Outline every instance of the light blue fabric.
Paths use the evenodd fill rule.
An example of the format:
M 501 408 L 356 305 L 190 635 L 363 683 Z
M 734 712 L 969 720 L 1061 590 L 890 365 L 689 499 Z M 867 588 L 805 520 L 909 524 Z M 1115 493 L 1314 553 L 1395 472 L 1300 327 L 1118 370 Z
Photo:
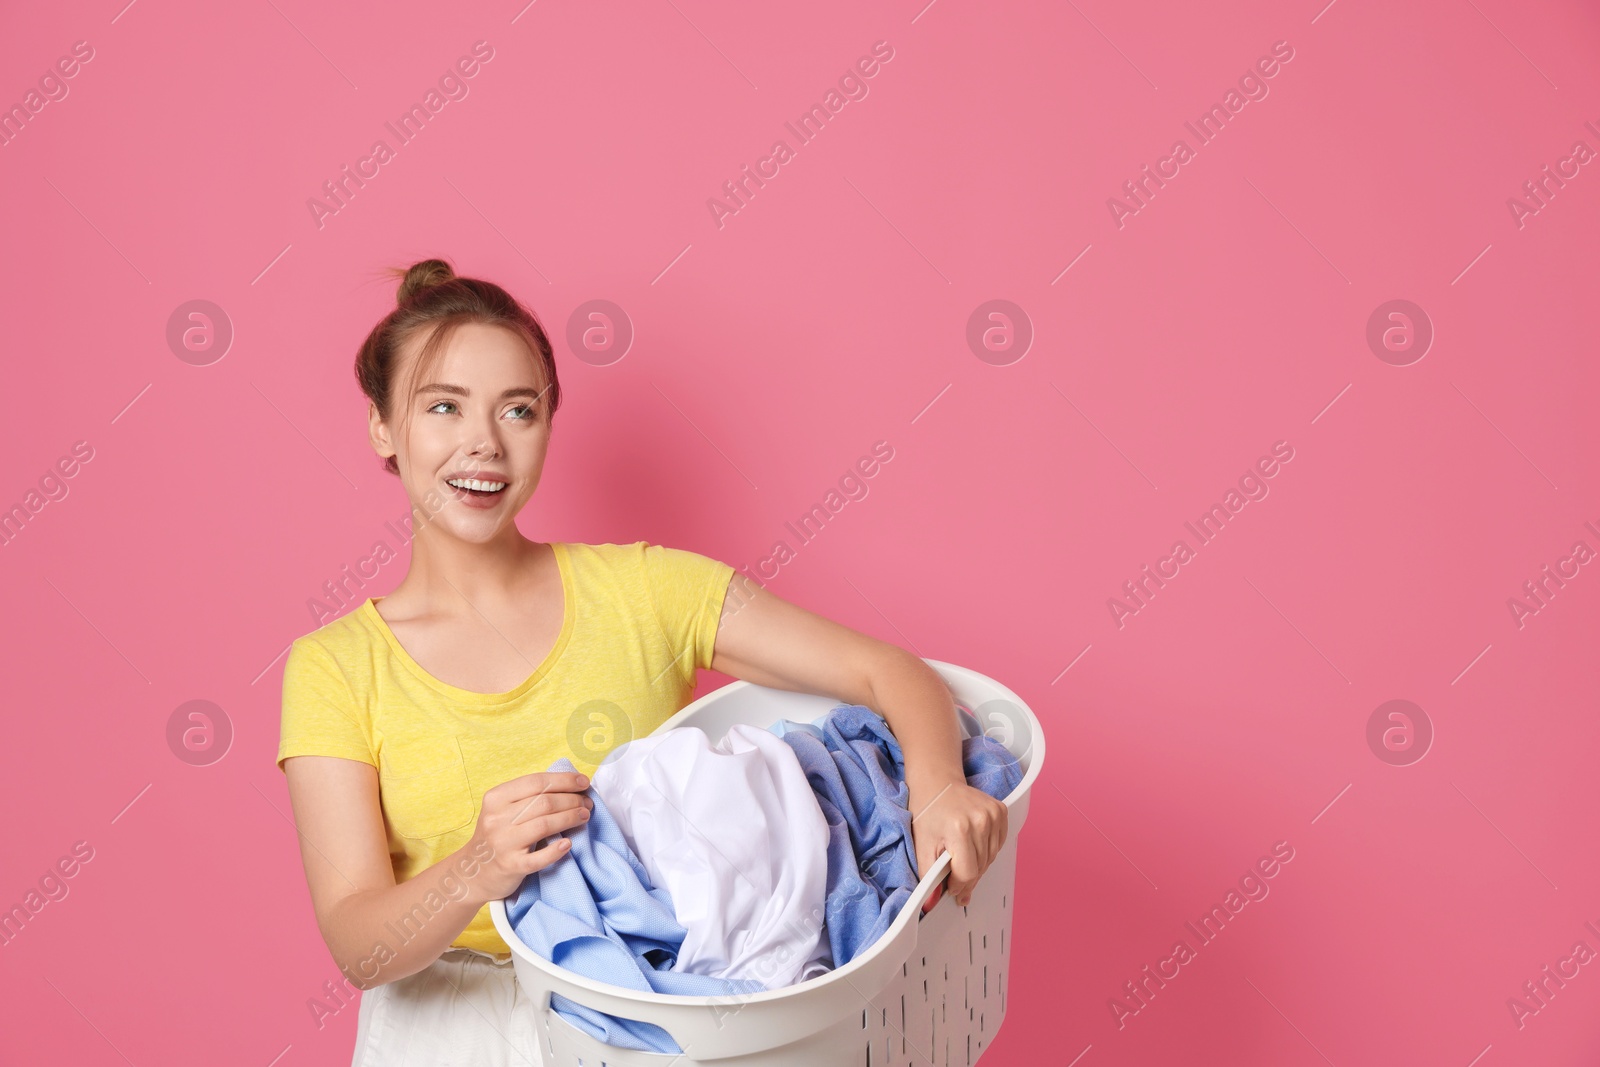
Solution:
M 842 966 L 876 942 L 887 930 L 907 902 L 918 880 L 902 751 L 884 719 L 866 706 L 839 705 L 811 725 L 783 720 L 768 728 L 794 749 L 829 824 L 828 875 L 825 917 L 835 967 Z M 977 721 L 963 709 L 959 709 L 965 737 L 962 742 L 963 770 L 969 784 L 1002 801 L 1021 782 L 1022 770 L 1017 760 L 1002 744 L 978 732 Z
M 787 733 L 793 731 L 801 731 L 809 734 L 819 740 L 823 740 L 823 734 L 820 728 L 811 723 L 802 723 L 786 719 L 780 719 L 766 729 L 781 738 Z
M 718 978 L 670 970 L 687 933 L 676 919 L 669 893 L 650 884 L 650 877 L 593 787 L 583 792 L 595 805 L 587 823 L 562 834 L 572 840 L 569 854 L 528 877 L 514 895 L 506 899 L 507 917 L 520 940 L 543 958 L 585 977 L 636 990 L 679 995 L 728 995 L 763 991 L 766 987 L 755 980 Z M 621 1048 L 664 1053 L 682 1052 L 666 1030 L 653 1024 L 607 1015 L 552 993 L 550 1006 L 564 1019 L 602 1042 Z M 551 765 L 549 771 L 574 771 L 571 761 L 563 757 Z

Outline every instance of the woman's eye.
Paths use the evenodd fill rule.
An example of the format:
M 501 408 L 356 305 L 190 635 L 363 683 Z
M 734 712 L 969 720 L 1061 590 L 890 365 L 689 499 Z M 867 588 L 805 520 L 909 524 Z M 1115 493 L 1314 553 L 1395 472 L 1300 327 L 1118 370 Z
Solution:
M 435 412 L 442 408 L 449 408 L 453 409 L 455 405 L 450 401 L 440 401 L 428 408 L 428 412 Z M 449 412 L 440 412 L 444 414 Z
M 518 405 L 509 410 L 508 414 L 517 419 L 533 419 L 537 417 L 537 414 L 531 405 Z

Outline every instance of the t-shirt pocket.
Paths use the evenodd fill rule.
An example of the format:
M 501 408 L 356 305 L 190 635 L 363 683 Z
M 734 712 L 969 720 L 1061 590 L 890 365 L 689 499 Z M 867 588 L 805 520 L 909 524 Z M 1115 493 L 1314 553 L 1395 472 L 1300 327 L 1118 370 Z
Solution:
M 474 820 L 475 808 L 463 758 L 455 735 L 435 736 L 401 740 L 385 739 L 380 754 L 380 801 L 384 814 L 397 834 L 406 839 L 428 839 L 460 829 Z

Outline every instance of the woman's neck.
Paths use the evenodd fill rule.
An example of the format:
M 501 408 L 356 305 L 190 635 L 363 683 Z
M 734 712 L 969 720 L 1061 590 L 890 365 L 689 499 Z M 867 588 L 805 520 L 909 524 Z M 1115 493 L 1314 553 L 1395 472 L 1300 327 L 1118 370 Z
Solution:
M 526 589 L 544 545 L 524 537 L 512 523 L 490 543 L 467 543 L 434 526 L 423 528 L 412 542 L 412 556 L 407 574 L 388 599 L 406 615 L 453 614 L 493 608 L 518 601 Z

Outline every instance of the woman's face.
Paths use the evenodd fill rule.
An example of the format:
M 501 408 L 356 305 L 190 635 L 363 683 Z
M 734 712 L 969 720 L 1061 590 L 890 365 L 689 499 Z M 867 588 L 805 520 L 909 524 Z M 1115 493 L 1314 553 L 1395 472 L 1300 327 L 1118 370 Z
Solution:
M 465 542 L 488 543 L 507 529 L 539 484 L 550 435 L 543 380 L 532 356 L 518 334 L 500 327 L 469 322 L 457 328 L 422 379 L 412 377 L 426 330 L 415 335 L 402 351 L 395 379 L 400 392 L 415 383 L 409 401 L 397 397 L 387 424 L 378 418 L 375 407 L 369 415 L 374 447 L 381 456 L 394 455 L 420 530 L 426 524 Z

